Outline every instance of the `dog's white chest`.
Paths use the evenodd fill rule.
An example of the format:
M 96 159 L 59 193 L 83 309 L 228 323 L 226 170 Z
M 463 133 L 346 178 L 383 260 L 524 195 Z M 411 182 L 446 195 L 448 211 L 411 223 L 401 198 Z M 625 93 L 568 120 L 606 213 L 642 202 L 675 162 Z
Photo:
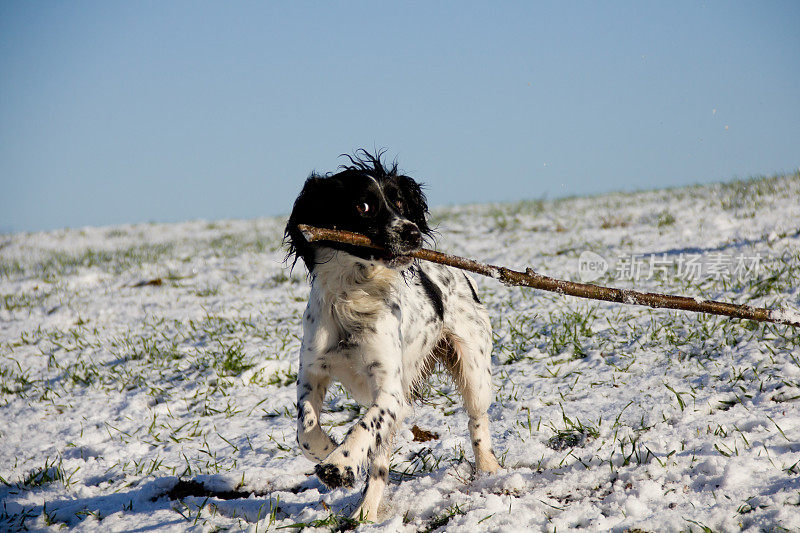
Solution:
M 408 393 L 425 368 L 425 362 L 441 334 L 441 325 L 427 315 L 434 312 L 423 309 L 424 298 L 415 282 L 406 280 L 390 272 L 392 277 L 370 278 L 367 283 L 346 286 L 338 285 L 338 291 L 330 291 L 330 284 L 314 283 L 310 300 L 304 318 L 304 331 L 302 363 L 317 373 L 327 375 L 341 383 L 359 403 L 370 405 L 374 398 L 375 387 L 386 379 L 394 380 L 401 384 L 403 390 Z
M 371 367 L 372 359 L 377 355 L 390 355 L 392 347 L 389 336 L 373 333 L 390 329 L 398 330 L 396 324 L 392 328 L 391 319 L 387 321 L 385 307 L 367 300 L 366 293 L 349 294 L 345 292 L 335 295 L 320 291 L 315 287 L 304 317 L 304 334 L 301 362 L 317 373 L 327 375 L 341 383 L 357 402 L 368 405 L 373 397 Z

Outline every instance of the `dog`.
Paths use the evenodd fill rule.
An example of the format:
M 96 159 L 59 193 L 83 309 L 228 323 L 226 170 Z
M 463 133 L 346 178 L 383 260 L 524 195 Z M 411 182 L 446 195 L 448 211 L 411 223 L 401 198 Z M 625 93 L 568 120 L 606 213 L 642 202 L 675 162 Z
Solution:
M 382 161 L 383 151 L 373 154 L 361 149 L 334 173 L 310 175 L 304 183 L 287 223 L 284 242 L 288 247 L 287 261 L 293 266 L 301 258 L 309 273 L 311 292 L 302 320 L 303 328 L 297 384 L 297 442 L 305 456 L 316 463 L 315 474 L 327 487 L 354 487 L 361 467 L 368 473 L 362 499 L 352 517 L 375 522 L 388 478 L 392 439 L 406 416 L 418 386 L 439 364 L 451 374 L 469 418 L 468 425 L 477 472 L 496 472 L 500 466 L 492 450 L 487 411 L 492 397 L 491 355 L 492 341 L 490 320 L 471 279 L 461 271 L 446 266 L 413 260 L 409 255 L 434 237 L 429 225 L 427 200 L 418 181 L 399 172 L 396 162 L 389 166 Z M 366 408 L 364 415 L 349 430 L 340 444 L 334 441 L 319 425 L 324 395 L 332 380 L 340 382 L 356 401 Z M 366 235 L 384 250 L 373 250 L 335 242 L 308 243 L 297 226 L 301 224 L 356 232 Z

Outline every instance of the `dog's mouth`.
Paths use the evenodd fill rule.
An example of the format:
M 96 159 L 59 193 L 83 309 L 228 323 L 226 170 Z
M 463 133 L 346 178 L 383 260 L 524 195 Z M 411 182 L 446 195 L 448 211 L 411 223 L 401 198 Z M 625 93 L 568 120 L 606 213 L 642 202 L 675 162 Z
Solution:
M 387 250 L 380 250 L 382 251 L 377 251 L 373 254 L 373 258 L 385 266 L 391 268 L 399 268 L 407 266 L 411 264 L 413 260 L 412 256 L 404 254 L 397 254 Z
M 402 269 L 410 265 L 414 259 L 411 254 L 417 249 L 413 249 L 406 251 L 392 251 L 387 248 L 379 249 L 374 249 L 364 248 L 347 244 L 333 243 L 329 243 L 330 247 L 350 254 L 366 261 L 370 261 L 378 263 L 388 268 L 398 269 Z

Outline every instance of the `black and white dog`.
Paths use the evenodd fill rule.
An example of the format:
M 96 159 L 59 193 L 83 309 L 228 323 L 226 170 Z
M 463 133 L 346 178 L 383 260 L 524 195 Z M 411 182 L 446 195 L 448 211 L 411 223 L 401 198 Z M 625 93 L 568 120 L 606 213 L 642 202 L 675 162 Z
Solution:
M 362 150 L 336 173 L 322 176 L 312 172 L 296 201 L 284 233 L 290 260 L 302 259 L 309 270 L 312 288 L 303 320 L 304 333 L 301 347 L 297 389 L 297 440 L 305 456 L 318 463 L 315 472 L 328 487 L 354 486 L 359 468 L 366 464 L 368 475 L 362 501 L 352 516 L 375 521 L 388 476 L 389 456 L 393 436 L 406 415 L 415 386 L 439 363 L 452 375 L 470 419 L 468 425 L 478 472 L 494 472 L 500 467 L 491 448 L 487 410 L 491 401 L 491 327 L 487 312 L 478 299 L 473 282 L 463 273 L 450 267 L 414 261 L 407 254 L 419 248 L 432 232 L 427 223 L 428 205 L 417 181 L 398 172 L 396 163 L 390 167 L 383 165 L 380 153 L 372 155 Z M 338 380 L 359 403 L 367 407 L 363 417 L 351 427 L 340 445 L 319 427 L 322 401 L 331 380 Z M 308 243 L 298 228 L 299 224 L 359 232 L 385 248 L 384 252 L 335 243 Z

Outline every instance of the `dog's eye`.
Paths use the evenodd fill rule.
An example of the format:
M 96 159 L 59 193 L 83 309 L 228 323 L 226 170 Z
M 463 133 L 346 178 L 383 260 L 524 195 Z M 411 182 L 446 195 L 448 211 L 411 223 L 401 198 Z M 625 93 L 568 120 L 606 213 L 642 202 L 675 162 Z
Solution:
M 356 205 L 357 209 L 360 214 L 367 214 L 370 210 L 370 206 L 368 203 L 364 202 Z

